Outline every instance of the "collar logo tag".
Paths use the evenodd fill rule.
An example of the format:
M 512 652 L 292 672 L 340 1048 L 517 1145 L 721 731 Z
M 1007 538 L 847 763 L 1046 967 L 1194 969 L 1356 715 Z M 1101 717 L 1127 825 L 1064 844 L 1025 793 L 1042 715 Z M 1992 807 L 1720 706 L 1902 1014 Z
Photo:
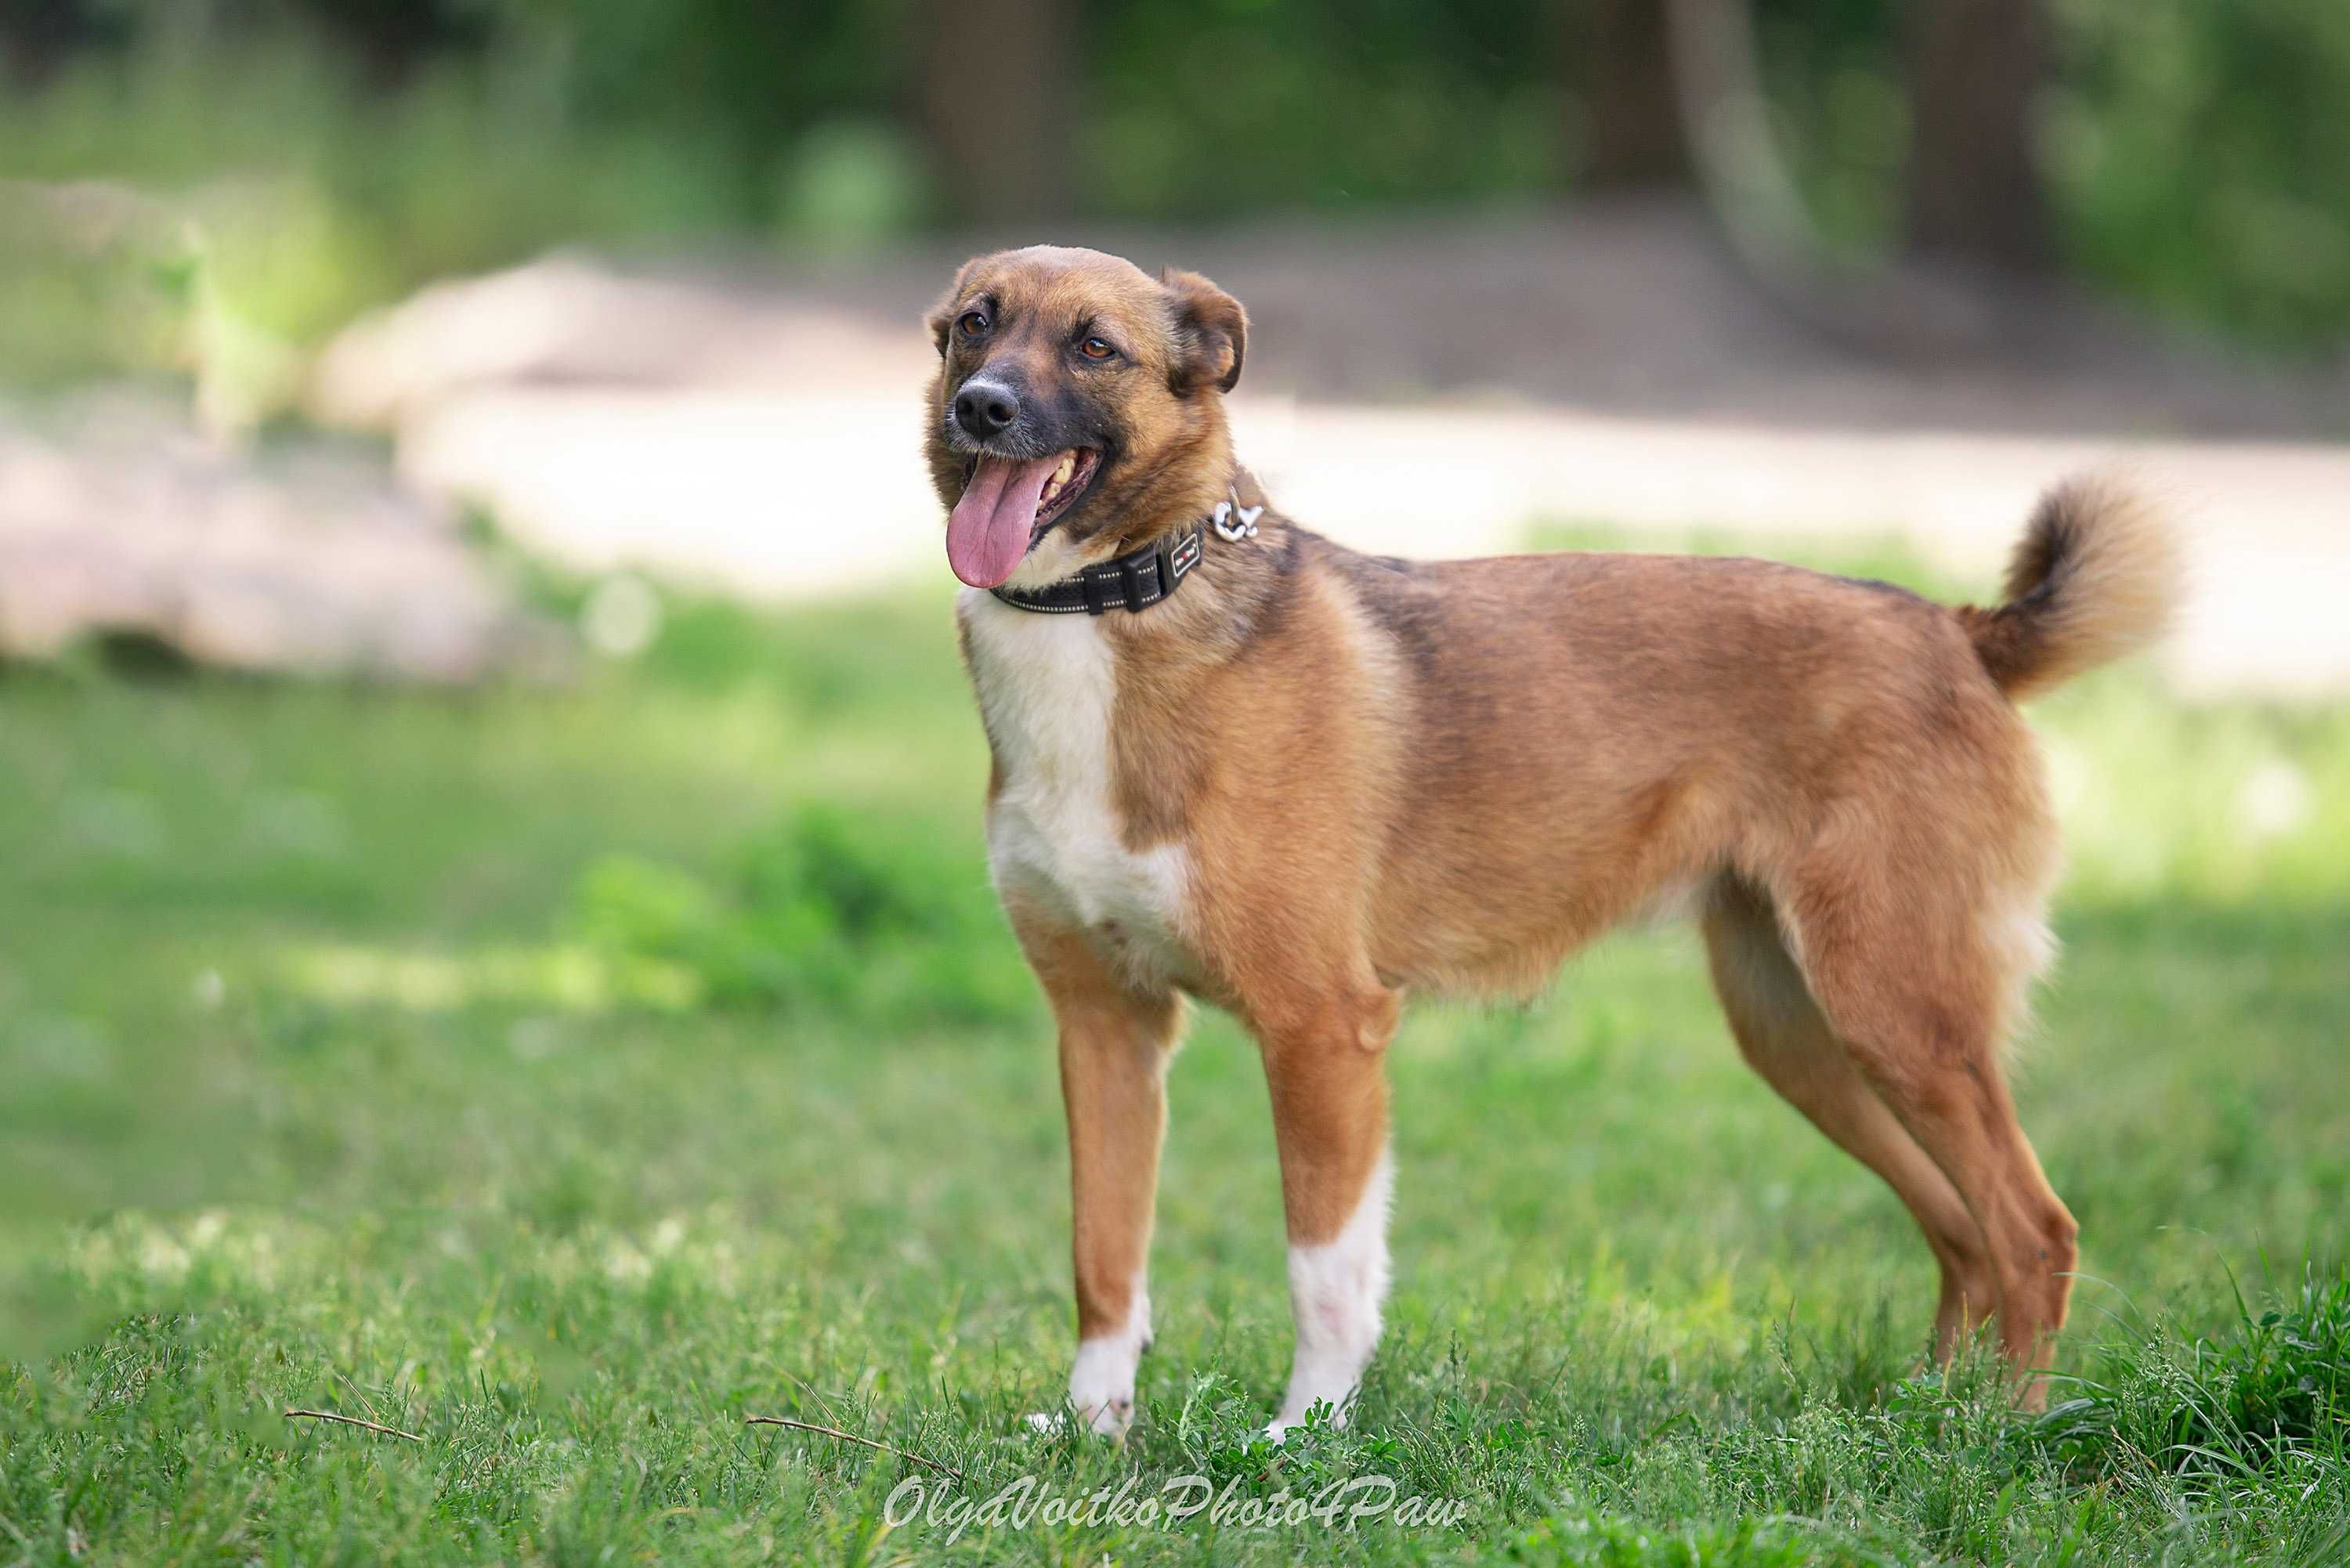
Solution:
M 1202 548 L 1201 538 L 1196 529 L 1183 535 L 1170 549 L 1169 559 L 1172 577 L 1179 579 L 1199 564 Z

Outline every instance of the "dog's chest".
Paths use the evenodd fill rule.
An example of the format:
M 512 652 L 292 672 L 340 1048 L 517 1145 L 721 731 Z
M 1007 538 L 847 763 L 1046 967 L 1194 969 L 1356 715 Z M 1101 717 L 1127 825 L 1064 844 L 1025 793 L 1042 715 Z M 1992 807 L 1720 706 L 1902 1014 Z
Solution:
M 977 696 L 1000 771 L 1000 789 L 988 812 L 990 866 L 999 890 L 1037 902 L 1068 924 L 1087 929 L 1103 951 L 1138 980 L 1170 981 L 1187 969 L 1180 933 L 1187 859 L 1177 844 L 1135 851 L 1125 845 L 1116 800 L 1111 734 L 1116 699 L 1115 656 L 1090 616 L 1022 612 L 972 589 L 959 606 Z

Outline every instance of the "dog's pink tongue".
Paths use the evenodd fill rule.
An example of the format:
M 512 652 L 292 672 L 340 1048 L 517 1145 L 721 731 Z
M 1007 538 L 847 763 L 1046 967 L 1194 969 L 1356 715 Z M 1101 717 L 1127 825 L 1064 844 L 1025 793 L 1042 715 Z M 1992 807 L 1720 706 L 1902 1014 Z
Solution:
M 952 570 L 962 582 L 978 588 L 993 588 L 1011 576 L 1026 553 L 1042 490 L 1059 462 L 1058 456 L 1024 461 L 983 456 L 948 522 L 947 550 Z

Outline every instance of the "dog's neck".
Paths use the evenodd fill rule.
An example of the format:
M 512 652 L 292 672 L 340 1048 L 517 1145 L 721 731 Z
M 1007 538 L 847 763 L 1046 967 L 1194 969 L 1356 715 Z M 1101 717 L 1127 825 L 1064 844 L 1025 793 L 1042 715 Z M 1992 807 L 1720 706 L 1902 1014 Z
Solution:
M 1225 628 L 1246 628 L 1277 575 L 1260 568 L 1285 558 L 1290 539 L 1286 522 L 1274 513 L 1262 487 L 1245 469 L 1232 467 L 1221 499 L 1205 515 L 1186 520 L 1123 553 L 1084 566 L 1073 574 L 1041 585 L 1003 586 L 991 591 L 1002 604 L 1024 612 L 1108 618 L 1141 632 L 1170 633 L 1180 623 L 1201 623 L 1202 609 Z

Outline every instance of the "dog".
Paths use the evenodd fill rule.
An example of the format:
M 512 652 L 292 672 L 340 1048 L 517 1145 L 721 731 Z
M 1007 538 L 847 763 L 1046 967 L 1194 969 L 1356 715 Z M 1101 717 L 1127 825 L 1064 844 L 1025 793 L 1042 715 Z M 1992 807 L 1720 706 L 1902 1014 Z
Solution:
M 946 518 L 960 642 L 990 748 L 987 851 L 1003 908 L 1055 1016 L 1072 1165 L 1076 1346 L 1067 1404 L 1095 1433 L 1124 1435 L 1151 1324 L 1146 1276 L 1169 1065 L 1191 998 L 1228 1009 L 1260 1043 L 1276 1129 L 1296 1346 L 1276 1438 L 1320 1407 L 1343 1422 L 1380 1333 L 1393 1179 L 1383 1057 L 1409 994 L 1531 995 L 1569 954 L 1640 911 L 1680 901 L 1699 912 L 1712 980 L 1742 1055 L 1775 1090 L 1900 1196 L 1939 1262 L 1938 1353 L 1993 1319 L 2023 1403 L 2045 1397 L 2033 1371 L 2065 1317 L 2077 1233 L 2018 1123 L 2002 1068 L 2026 989 L 2053 950 L 2043 916 L 2059 850 L 2038 750 L 2014 704 L 2157 638 L 2178 597 L 2176 538 L 2147 504 L 2109 479 L 2062 483 L 2029 518 L 1998 607 L 1946 607 L 1896 587 L 1755 560 L 1577 553 L 1426 563 L 1356 554 L 1281 515 L 1234 457 L 1224 407 L 1248 351 L 1244 308 L 1206 278 L 1085 250 L 1039 246 L 971 260 L 928 321 L 941 360 L 925 408 L 928 462 Z

